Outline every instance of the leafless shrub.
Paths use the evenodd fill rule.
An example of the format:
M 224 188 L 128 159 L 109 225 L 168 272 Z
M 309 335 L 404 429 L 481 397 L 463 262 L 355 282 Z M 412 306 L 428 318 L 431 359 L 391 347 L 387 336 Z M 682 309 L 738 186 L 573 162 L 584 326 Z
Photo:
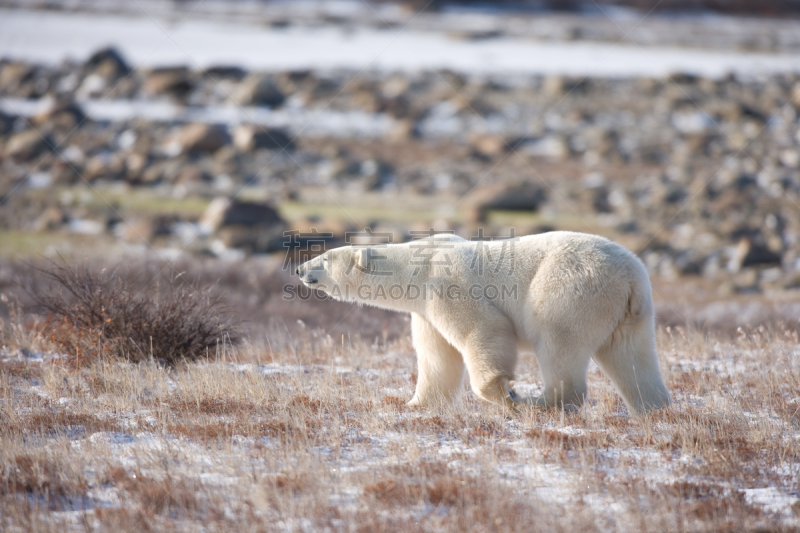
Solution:
M 48 329 L 51 340 L 63 349 L 75 364 L 80 365 L 112 354 L 137 363 L 151 358 L 173 365 L 184 360 L 194 360 L 216 354 L 221 346 L 238 343 L 237 324 L 227 315 L 227 309 L 219 295 L 193 284 L 171 283 L 165 291 L 152 284 L 139 290 L 113 270 L 103 269 L 98 271 L 85 266 L 72 267 L 63 262 L 53 264 L 42 273 L 54 284 L 51 288 L 32 296 L 37 304 L 51 316 Z

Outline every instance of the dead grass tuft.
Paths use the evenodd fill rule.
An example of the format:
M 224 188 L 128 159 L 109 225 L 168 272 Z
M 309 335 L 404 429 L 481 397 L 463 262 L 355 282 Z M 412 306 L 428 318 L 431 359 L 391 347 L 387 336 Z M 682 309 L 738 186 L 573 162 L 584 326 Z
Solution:
M 23 360 L 8 359 L 4 360 L 0 360 L 0 375 L 4 374 L 5 375 L 27 380 L 42 378 L 43 372 L 41 365 L 37 364 L 32 364 Z
M 142 511 L 145 515 L 167 515 L 173 518 L 189 517 L 200 509 L 200 503 L 196 495 L 201 486 L 199 483 L 193 483 L 184 478 L 176 479 L 169 475 L 160 480 L 144 475 L 139 471 L 129 475 L 115 472 L 114 485 L 123 489 L 140 502 Z
M 77 413 L 50 408 L 35 412 L 22 414 L 7 425 L 7 429 L 11 434 L 26 435 L 54 436 L 65 435 L 89 435 L 96 432 L 105 431 L 113 431 L 119 429 L 119 425 L 116 421 L 101 418 L 97 416 L 84 413 Z
M 278 489 L 285 490 L 292 492 L 299 492 L 310 487 L 311 483 L 308 476 L 305 474 L 298 474 L 294 473 L 292 474 L 278 474 L 273 476 L 271 480 Z
M 394 407 L 398 409 L 405 409 L 407 401 L 397 397 L 393 396 L 387 396 L 389 395 L 383 397 L 383 404 Z
M 747 504 L 744 493 L 737 490 L 727 489 L 718 485 L 710 483 L 686 481 L 677 481 L 663 487 L 663 491 L 669 496 L 677 498 L 683 502 L 684 507 L 683 511 L 690 516 L 701 521 L 714 521 L 722 524 L 724 529 L 741 522 L 746 516 L 755 517 L 763 516 L 763 512 Z
M 7 463 L 0 465 L 0 495 L 4 496 L 13 494 L 26 493 L 44 498 L 46 502 L 52 506 L 58 506 L 65 498 L 85 497 L 88 489 L 87 483 L 82 479 L 70 479 L 61 466 L 55 462 L 46 458 L 28 454 L 22 454 L 15 457 Z

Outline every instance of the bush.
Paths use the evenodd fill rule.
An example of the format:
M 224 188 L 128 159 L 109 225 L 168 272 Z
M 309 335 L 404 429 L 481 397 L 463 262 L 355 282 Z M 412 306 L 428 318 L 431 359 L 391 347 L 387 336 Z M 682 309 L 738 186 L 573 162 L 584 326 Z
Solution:
M 35 302 L 49 314 L 47 336 L 65 351 L 71 362 L 80 365 L 111 354 L 135 362 L 154 359 L 172 366 L 181 361 L 216 356 L 219 347 L 239 343 L 238 326 L 229 315 L 220 295 L 206 289 L 174 279 L 168 281 L 166 290 L 159 289 L 161 283 L 136 287 L 135 282 L 118 275 L 118 270 L 104 269 L 97 271 L 85 266 L 72 267 L 62 262 L 39 271 L 53 284 L 48 289 L 32 295 Z

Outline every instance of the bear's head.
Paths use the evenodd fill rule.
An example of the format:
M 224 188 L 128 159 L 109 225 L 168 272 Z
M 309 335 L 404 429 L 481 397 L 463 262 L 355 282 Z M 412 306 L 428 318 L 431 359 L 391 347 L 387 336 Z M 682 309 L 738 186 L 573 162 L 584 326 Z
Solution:
M 359 286 L 365 282 L 365 276 L 370 273 L 373 251 L 368 247 L 361 247 L 345 246 L 328 251 L 304 263 L 297 268 L 296 273 L 307 287 L 322 291 L 335 299 L 351 301 L 356 300 Z

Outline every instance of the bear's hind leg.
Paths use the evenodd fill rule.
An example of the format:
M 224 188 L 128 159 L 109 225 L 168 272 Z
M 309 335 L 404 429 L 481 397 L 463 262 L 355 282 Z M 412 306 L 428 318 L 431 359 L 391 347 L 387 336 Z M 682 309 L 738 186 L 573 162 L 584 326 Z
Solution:
M 566 342 L 562 339 L 558 340 L 543 338 L 538 344 L 536 351 L 544 385 L 542 396 L 522 398 L 518 402 L 546 409 L 559 408 L 570 411 L 580 408 L 586 398 L 587 390 L 587 370 L 592 351 L 578 342 Z
M 415 394 L 409 405 L 421 405 L 430 404 L 438 401 L 451 402 L 457 398 L 460 392 L 463 381 L 464 363 L 461 353 L 446 340 L 433 326 L 427 319 L 416 313 L 412 313 L 412 341 L 417 355 L 418 375 Z
M 655 344 L 654 322 L 652 316 L 640 318 L 637 322 L 620 324 L 617 329 L 603 346 L 597 352 L 595 360 L 606 375 L 610 378 L 632 412 L 640 414 L 656 409 L 668 407 L 671 402 L 661 374 Z

